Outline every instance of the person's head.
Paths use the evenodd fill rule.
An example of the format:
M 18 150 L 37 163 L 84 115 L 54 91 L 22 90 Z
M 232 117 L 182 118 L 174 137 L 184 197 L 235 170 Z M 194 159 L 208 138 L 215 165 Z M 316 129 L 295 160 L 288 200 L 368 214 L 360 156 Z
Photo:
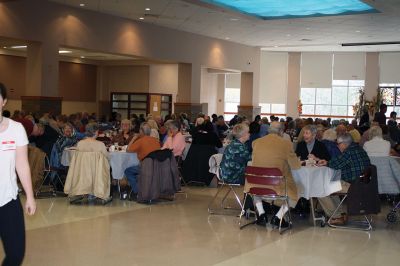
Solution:
M 180 125 L 179 125 L 178 121 L 173 120 L 172 119 L 170 123 L 168 123 L 168 132 L 174 136 L 179 132 Z
M 268 124 L 269 122 L 268 118 L 267 117 L 263 117 L 261 120 L 261 123 L 264 124 Z
M 74 128 L 71 123 L 66 123 L 63 125 L 62 132 L 63 130 L 63 135 L 66 137 L 71 137 L 73 136 L 75 132 L 74 133 Z
M 295 129 L 296 127 L 296 122 L 294 120 L 290 120 L 292 121 L 289 121 L 287 125 L 287 129 Z
M 303 129 L 303 138 L 306 143 L 310 143 L 315 140 L 315 139 L 317 132 L 317 127 L 314 125 L 306 125 Z
M 279 122 L 275 121 L 271 122 L 269 129 L 269 134 L 276 134 L 281 136 L 283 132 L 283 124 Z
M 96 138 L 98 135 L 99 127 L 97 123 L 88 123 L 85 128 L 86 134 L 87 137 Z
M 394 119 L 395 120 L 396 120 L 397 114 L 395 111 L 392 111 L 390 114 L 390 118 Z
M 323 134 L 322 139 L 332 141 L 336 141 L 337 137 L 337 134 L 335 130 L 330 128 L 330 129 L 325 130 Z
M 381 127 L 377 126 L 373 126 L 369 129 L 368 134 L 369 132 L 369 138 L 370 140 L 374 138 L 374 137 L 378 137 L 382 138 L 382 131 Z
M 345 125 L 341 124 L 339 124 L 336 128 L 336 132 L 338 137 L 341 135 L 345 134 L 347 131 L 347 129 Z
M 255 122 L 259 122 L 261 120 L 261 116 L 260 115 L 256 115 L 254 120 Z
M 199 116 L 196 120 L 196 121 L 195 125 L 198 126 L 202 125 L 204 122 L 204 118 L 200 117 Z
M 0 108 L 1 114 L 4 107 L 7 102 L 7 90 L 5 86 L 1 83 L 0 84 Z
M 350 146 L 353 141 L 352 137 L 349 133 L 345 133 L 339 136 L 338 136 L 337 140 L 337 144 L 339 149 L 342 153 Z
M 132 129 L 132 125 L 131 121 L 127 119 L 123 119 L 121 122 L 121 128 L 122 132 L 126 134 L 130 132 Z
M 387 109 L 387 105 L 385 104 L 381 104 L 379 108 L 381 113 L 386 113 Z
M 252 134 L 258 134 L 260 131 L 260 127 L 261 127 L 259 123 L 257 122 L 259 121 L 254 121 L 250 123 L 249 128 L 249 133 Z
M 140 127 L 139 134 L 143 136 L 150 136 L 151 132 L 151 128 L 147 122 L 145 122 L 141 124 Z
M 158 130 L 159 128 L 157 122 L 153 119 L 149 119 L 147 122 L 148 124 L 151 128 L 152 129 Z
M 237 124 L 233 127 L 232 132 L 233 136 L 241 142 L 243 143 L 247 141 L 248 140 L 250 135 L 249 132 L 249 128 L 246 124 L 240 123 L 242 124 Z

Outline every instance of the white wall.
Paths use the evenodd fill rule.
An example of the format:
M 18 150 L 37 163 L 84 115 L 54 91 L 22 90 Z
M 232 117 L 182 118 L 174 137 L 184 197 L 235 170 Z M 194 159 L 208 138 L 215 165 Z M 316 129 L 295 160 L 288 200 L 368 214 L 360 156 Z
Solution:
M 201 79 L 201 87 L 200 102 L 203 103 L 207 103 L 208 105 L 208 110 L 207 114 L 212 115 L 213 113 L 217 113 L 218 91 L 218 74 L 213 73 L 209 73 L 207 69 L 203 68 L 201 72 L 202 72 Z
M 149 82 L 149 93 L 157 93 L 172 94 L 173 102 L 176 102 L 176 96 L 178 92 L 178 64 L 164 64 L 158 65 L 150 65 Z

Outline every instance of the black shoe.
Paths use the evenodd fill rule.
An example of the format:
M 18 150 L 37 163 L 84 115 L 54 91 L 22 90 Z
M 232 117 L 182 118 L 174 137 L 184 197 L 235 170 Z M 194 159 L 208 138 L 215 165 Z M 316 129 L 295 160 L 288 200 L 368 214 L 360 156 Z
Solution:
M 271 225 L 278 227 L 279 227 L 280 221 L 280 219 L 276 216 L 274 216 L 271 220 Z M 287 223 L 284 219 L 283 220 L 282 218 L 281 228 L 285 228 L 289 227 L 288 221 Z
M 264 226 L 264 227 L 266 226 L 268 221 L 267 217 L 265 213 L 262 214 L 258 216 L 257 214 L 257 219 L 256 224 L 260 226 Z

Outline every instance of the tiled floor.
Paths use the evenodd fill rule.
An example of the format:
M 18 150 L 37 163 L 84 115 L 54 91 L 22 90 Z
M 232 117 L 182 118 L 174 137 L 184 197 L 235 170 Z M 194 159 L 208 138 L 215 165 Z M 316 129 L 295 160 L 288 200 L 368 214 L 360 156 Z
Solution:
M 125 201 L 114 200 L 109 206 L 82 206 L 70 205 L 65 198 L 38 200 L 38 213 L 33 217 L 26 217 L 27 235 L 27 249 L 24 265 L 61 265 L 194 265 L 319 265 L 400 265 L 400 223 L 388 226 L 384 219 L 389 207 L 383 210 L 381 215 L 375 219 L 375 230 L 369 233 L 357 231 L 339 230 L 328 228 L 312 227 L 309 220 L 297 218 L 294 229 L 281 235 L 270 228 L 265 229 L 257 226 L 250 226 L 242 230 L 238 228 L 238 218 L 233 215 L 208 215 L 207 205 L 216 189 L 190 187 L 188 191 L 188 199 L 181 195 L 173 202 L 161 203 L 149 206 Z M 4 252 L 0 249 L 0 259 Z

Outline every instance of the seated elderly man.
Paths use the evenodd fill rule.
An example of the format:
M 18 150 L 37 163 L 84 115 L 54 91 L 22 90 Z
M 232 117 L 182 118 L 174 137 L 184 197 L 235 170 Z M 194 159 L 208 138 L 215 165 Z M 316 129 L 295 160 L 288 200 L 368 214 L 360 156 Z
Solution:
M 173 120 L 168 123 L 167 128 L 168 126 L 168 136 L 162 148 L 163 149 L 168 149 L 172 150 L 175 157 L 180 156 L 181 156 L 185 148 L 186 144 L 185 139 L 179 129 L 180 127 L 178 122 L 174 120 Z
M 352 137 L 349 133 L 346 133 L 337 137 L 338 149 L 340 150 L 342 154 L 332 159 L 328 162 L 324 160 L 319 161 L 319 165 L 326 165 L 331 168 L 338 170 L 341 170 L 341 178 L 342 192 L 347 192 L 348 189 L 351 183 L 361 175 L 366 167 L 370 166 L 370 160 L 366 152 L 358 144 L 353 142 Z M 326 215 L 331 216 L 339 204 L 339 197 L 328 197 L 318 199 Z M 333 223 L 337 225 L 346 223 L 347 215 L 343 211 L 339 211 L 337 217 L 334 217 Z
M 221 177 L 224 181 L 228 183 L 239 184 L 244 184 L 244 174 L 247 163 L 251 158 L 251 154 L 248 149 L 246 142 L 249 138 L 249 128 L 246 124 L 238 124 L 233 127 L 232 132 L 234 138 L 229 145 L 225 148 L 222 160 L 220 165 L 221 173 Z
M 313 125 L 306 125 L 303 129 L 303 138 L 304 140 L 298 143 L 296 148 L 296 152 L 297 156 L 299 156 L 302 161 L 309 159 L 313 159 L 318 160 L 322 159 L 326 160 L 330 160 L 330 156 L 328 151 L 323 143 L 316 139 L 317 131 L 317 127 Z
M 269 134 L 254 141 L 253 144 L 252 165 L 258 167 L 279 168 L 287 180 L 287 192 L 290 199 L 289 203 L 291 207 L 294 207 L 298 199 L 297 188 L 291 173 L 291 169 L 297 169 L 301 167 L 300 162 L 293 150 L 293 146 L 291 142 L 282 138 L 283 130 L 283 124 L 278 122 L 272 122 L 269 129 Z M 256 207 L 259 218 L 257 223 L 260 225 L 265 225 L 267 221 L 261 198 L 257 197 L 254 197 L 254 203 Z M 289 209 L 289 205 L 283 204 L 280 209 L 272 219 L 270 223 L 278 226 L 280 220 Z M 289 226 L 287 222 L 283 220 L 281 227 L 287 227 Z M 284 194 L 284 187 L 283 185 L 277 193 Z M 245 190 L 246 191 L 250 190 L 250 185 L 246 183 Z
M 365 142 L 363 147 L 366 152 L 367 152 L 368 156 L 389 156 L 390 154 L 391 146 L 389 141 L 383 139 L 382 134 L 382 129 L 378 126 L 374 126 L 369 129 L 369 138 L 370 140 Z
M 160 149 L 160 145 L 159 141 L 155 138 L 150 136 L 151 132 L 151 127 L 147 124 L 149 123 L 143 122 L 140 127 L 139 134 L 134 136 L 128 145 L 127 152 L 132 152 L 137 153 L 137 156 L 140 162 L 149 154 L 154 151 Z M 130 167 L 125 170 L 125 174 L 132 189 L 131 195 L 133 200 L 135 198 L 138 192 L 137 183 L 137 177 L 140 171 L 140 165 L 135 165 Z

